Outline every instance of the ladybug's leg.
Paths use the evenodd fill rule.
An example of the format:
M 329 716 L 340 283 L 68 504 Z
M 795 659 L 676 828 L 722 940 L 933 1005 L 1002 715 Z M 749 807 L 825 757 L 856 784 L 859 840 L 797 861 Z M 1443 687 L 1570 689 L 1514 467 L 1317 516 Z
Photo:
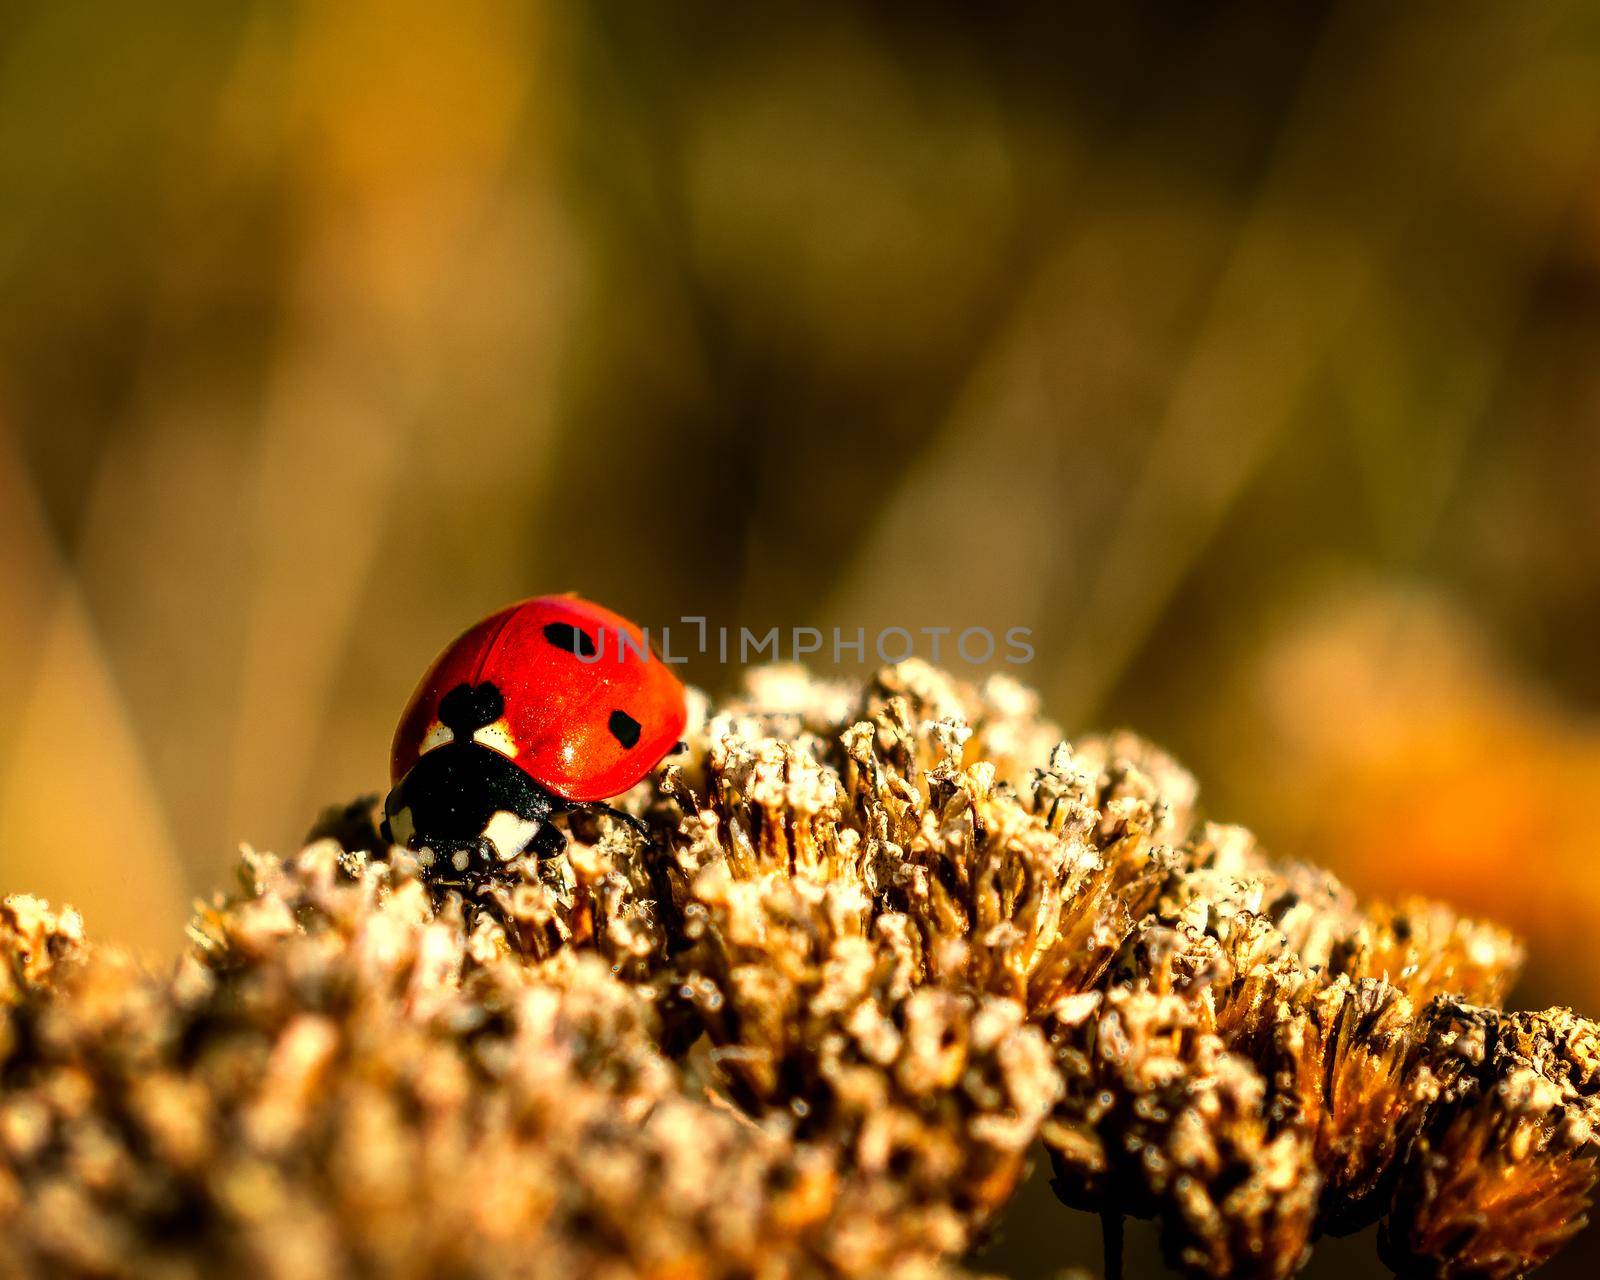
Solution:
M 566 848 L 567 840 L 565 832 L 551 821 L 545 821 L 528 845 L 527 852 L 532 854 L 536 859 L 547 859 L 558 855 Z
M 572 806 L 586 812 L 606 815 L 623 822 L 641 834 L 648 835 L 649 831 L 648 825 L 643 820 L 632 814 L 610 806 L 602 802 L 586 802 Z

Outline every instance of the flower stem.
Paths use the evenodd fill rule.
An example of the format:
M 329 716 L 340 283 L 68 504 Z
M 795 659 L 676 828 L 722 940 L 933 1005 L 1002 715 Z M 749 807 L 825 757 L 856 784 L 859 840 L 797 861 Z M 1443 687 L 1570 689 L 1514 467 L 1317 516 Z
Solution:
M 1124 1237 L 1124 1220 L 1121 1214 L 1110 1210 L 1101 1212 L 1103 1255 L 1103 1280 L 1122 1280 L 1123 1272 Z

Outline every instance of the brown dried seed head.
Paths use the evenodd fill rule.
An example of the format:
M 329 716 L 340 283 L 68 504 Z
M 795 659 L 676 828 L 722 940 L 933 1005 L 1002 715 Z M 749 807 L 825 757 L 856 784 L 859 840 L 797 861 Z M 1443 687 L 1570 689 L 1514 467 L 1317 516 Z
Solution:
M 1600 1119 L 1600 1027 L 1563 1009 L 1507 1015 L 1441 998 L 1429 1006 L 1422 1062 L 1438 1084 L 1424 1112 L 1425 1122 L 1402 1171 L 1381 1240 L 1386 1259 L 1408 1275 L 1509 1277 L 1523 1275 L 1549 1258 L 1584 1225 L 1597 1179 L 1595 1136 Z
M 621 802 L 651 822 L 649 837 L 604 816 L 573 815 L 563 856 L 512 860 L 495 880 L 459 888 L 427 883 L 411 855 L 381 847 L 368 808 L 333 811 L 298 858 L 245 857 L 242 890 L 198 913 L 190 956 L 169 981 L 84 945 L 76 917 L 14 898 L 0 912 L 6 1086 L 0 1096 L 0 1271 L 195 1276 L 226 1267 L 274 1275 L 942 1276 L 1013 1190 L 1032 1140 L 1043 1132 L 1069 1202 L 1158 1218 L 1172 1265 L 1199 1276 L 1290 1274 L 1315 1229 L 1344 1230 L 1389 1209 L 1385 1248 L 1417 1271 L 1513 1274 L 1549 1254 L 1588 1201 L 1600 1071 L 1595 1026 L 1566 1012 L 1508 1015 L 1440 995 L 1497 1000 L 1519 956 L 1508 935 L 1418 903 L 1366 912 L 1332 875 L 1270 860 L 1243 829 L 1197 822 L 1195 781 L 1160 751 L 1127 734 L 1066 744 L 1026 690 L 1004 678 L 971 688 L 922 663 L 902 663 L 855 690 L 787 667 L 752 673 L 745 695 L 716 707 L 694 694 L 687 749 Z
M 1057 1191 L 1067 1203 L 1097 1211 L 1157 1217 L 1169 1261 L 1194 1275 L 1288 1276 L 1301 1266 L 1308 1244 L 1319 1186 L 1309 1133 L 1298 1125 L 1278 1123 L 1268 1113 L 1266 1083 L 1246 1060 L 1228 1052 L 1197 1005 L 1181 996 L 1112 989 L 1092 1012 L 1070 1006 L 1053 1034 L 1067 1090 L 1044 1131 L 1055 1165 Z
M 1469 1002 L 1497 1005 L 1516 978 L 1525 956 L 1520 943 L 1507 931 L 1495 925 L 1464 919 L 1442 904 L 1421 899 L 1407 899 L 1395 904 L 1377 904 L 1367 909 L 1362 923 L 1345 939 L 1334 958 L 1335 970 L 1356 977 L 1380 978 L 1405 991 L 1418 1007 L 1436 995 L 1453 995 Z

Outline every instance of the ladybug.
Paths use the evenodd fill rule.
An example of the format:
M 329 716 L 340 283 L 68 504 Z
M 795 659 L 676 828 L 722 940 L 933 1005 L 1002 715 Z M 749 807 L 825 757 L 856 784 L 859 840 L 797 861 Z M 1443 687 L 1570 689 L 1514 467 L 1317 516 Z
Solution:
M 384 803 L 383 837 L 417 852 L 426 875 L 462 883 L 473 873 L 491 872 L 526 852 L 546 858 L 563 850 L 567 836 L 551 821 L 557 814 L 577 810 L 604 811 L 642 828 L 639 820 L 603 804 L 639 782 L 680 740 L 687 718 L 684 687 L 669 667 L 653 654 L 638 626 L 596 604 L 569 595 L 537 597 L 505 608 L 475 625 L 448 646 L 426 671 L 400 719 L 391 750 L 391 789 Z

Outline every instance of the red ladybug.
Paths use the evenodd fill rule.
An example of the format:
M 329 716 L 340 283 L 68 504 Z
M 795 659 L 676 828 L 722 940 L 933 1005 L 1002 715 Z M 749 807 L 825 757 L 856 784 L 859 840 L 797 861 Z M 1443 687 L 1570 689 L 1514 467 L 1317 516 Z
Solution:
M 600 802 L 630 789 L 678 743 L 686 722 L 685 689 L 670 669 L 652 654 L 638 626 L 600 606 L 573 596 L 547 596 L 512 605 L 475 625 L 444 650 L 424 675 L 400 720 L 392 746 L 392 788 L 385 801 L 384 838 L 418 852 L 424 867 L 437 877 L 461 879 L 474 870 L 490 870 L 528 851 L 546 857 L 564 848 L 565 836 L 551 820 L 558 812 L 594 808 L 637 822 Z

